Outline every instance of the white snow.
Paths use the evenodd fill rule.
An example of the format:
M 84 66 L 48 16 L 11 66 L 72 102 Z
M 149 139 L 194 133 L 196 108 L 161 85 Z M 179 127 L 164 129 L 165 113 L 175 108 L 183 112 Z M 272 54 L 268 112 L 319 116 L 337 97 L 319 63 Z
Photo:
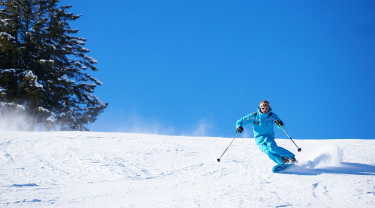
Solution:
M 30 70 L 22 72 L 23 75 L 30 80 L 33 80 L 34 82 L 32 87 L 43 88 L 43 85 L 38 83 L 38 79 L 37 81 L 38 77 Z
M 0 73 L 12 73 L 10 72 L 14 73 L 19 69 L 0 69 Z
M 14 106 L 19 109 L 21 110 L 25 110 L 25 106 L 23 105 L 16 104 L 12 103 L 8 103 L 0 102 L 0 107 L 10 106 Z M 3 118 L 5 117 L 2 117 L 0 118 L 1 120 L 0 124 L 2 122 L 6 122 L 11 123 L 13 122 L 10 122 L 5 119 Z
M 85 55 L 84 54 L 84 58 L 89 60 L 90 63 L 92 63 L 96 64 L 98 61 L 95 59 L 89 56 Z
M 60 81 L 64 81 L 70 83 L 75 83 L 76 81 L 72 79 L 70 79 L 66 76 L 68 75 L 64 75 L 59 78 L 57 79 Z
M 278 144 L 294 152 L 299 160 L 298 165 L 277 174 L 271 172 L 274 163 L 258 149 L 253 139 L 237 138 L 222 158 L 220 163 L 216 161 L 233 138 L 188 137 L 122 133 L 76 132 L 0 132 L 0 207 L 216 207 L 369 207 L 373 207 L 375 203 L 375 154 L 373 150 L 375 140 L 358 140 L 354 139 L 342 140 L 294 140 L 303 151 L 297 153 L 296 148 L 290 140 L 278 139 Z
M 4 36 L 8 37 L 9 41 L 11 39 L 15 39 L 15 37 L 5 32 L 0 32 L 0 36 Z M 5 23 L 6 26 L 8 24 L 4 21 L 2 21 Z
M 40 59 L 39 62 L 44 63 L 49 62 L 50 63 L 54 63 L 54 60 L 50 60 Z

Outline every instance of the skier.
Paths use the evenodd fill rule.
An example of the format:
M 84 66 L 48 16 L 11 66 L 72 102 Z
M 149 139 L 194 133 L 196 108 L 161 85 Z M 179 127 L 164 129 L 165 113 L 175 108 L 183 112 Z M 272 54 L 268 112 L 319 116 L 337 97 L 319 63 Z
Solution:
M 237 132 L 242 134 L 243 130 L 243 126 L 250 123 L 252 124 L 255 140 L 261 151 L 268 155 L 270 159 L 277 163 L 278 165 L 287 164 L 292 164 L 297 163 L 297 161 L 294 154 L 287 150 L 277 145 L 274 139 L 274 135 L 273 124 L 280 128 L 280 126 L 285 127 L 284 123 L 283 123 L 275 113 L 271 112 L 272 110 L 268 101 L 262 101 L 257 109 L 257 112 L 252 113 L 238 120 L 236 124 Z

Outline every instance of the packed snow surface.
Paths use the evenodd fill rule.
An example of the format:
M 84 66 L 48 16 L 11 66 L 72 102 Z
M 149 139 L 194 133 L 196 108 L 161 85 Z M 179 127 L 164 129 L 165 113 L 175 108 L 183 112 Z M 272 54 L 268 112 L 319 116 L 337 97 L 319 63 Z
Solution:
M 272 173 L 273 162 L 257 148 L 253 139 L 237 138 L 218 163 L 217 160 L 229 144 L 233 138 L 189 137 L 117 133 L 75 132 L 0 132 L 0 207 L 216 207 L 370 207 L 375 207 L 375 140 L 346 139 L 342 140 L 294 140 L 303 150 L 299 153 L 293 143 L 285 139 L 276 139 L 277 143 L 295 153 L 300 163 L 280 173 Z

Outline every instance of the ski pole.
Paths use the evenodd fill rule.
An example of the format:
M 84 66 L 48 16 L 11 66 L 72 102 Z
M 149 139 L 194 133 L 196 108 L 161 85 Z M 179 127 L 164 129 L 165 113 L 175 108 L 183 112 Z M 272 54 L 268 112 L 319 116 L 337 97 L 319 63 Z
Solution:
M 219 162 L 220 162 L 221 158 L 225 153 L 231 145 L 236 138 L 239 133 L 238 131 L 235 136 L 229 145 L 225 150 L 221 156 L 219 156 L 221 157 L 216 160 Z
M 280 126 L 281 128 L 291 140 L 297 148 L 298 150 L 299 153 L 301 151 L 301 147 L 300 149 L 293 140 L 285 130 L 282 126 Z

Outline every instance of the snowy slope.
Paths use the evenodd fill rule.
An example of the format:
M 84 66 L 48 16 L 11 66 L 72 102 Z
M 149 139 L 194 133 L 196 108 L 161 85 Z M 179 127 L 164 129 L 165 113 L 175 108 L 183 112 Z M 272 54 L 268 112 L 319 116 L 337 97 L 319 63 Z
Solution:
M 138 134 L 82 132 L 0 132 L 0 207 L 375 207 L 375 154 L 373 150 L 375 140 L 295 140 L 303 152 L 296 153 L 296 149 L 290 140 L 277 140 L 278 144 L 294 152 L 299 160 L 299 164 L 282 173 L 274 174 L 271 170 L 274 164 L 257 147 L 252 139 L 236 139 L 218 164 L 217 160 L 233 138 L 182 137 Z

